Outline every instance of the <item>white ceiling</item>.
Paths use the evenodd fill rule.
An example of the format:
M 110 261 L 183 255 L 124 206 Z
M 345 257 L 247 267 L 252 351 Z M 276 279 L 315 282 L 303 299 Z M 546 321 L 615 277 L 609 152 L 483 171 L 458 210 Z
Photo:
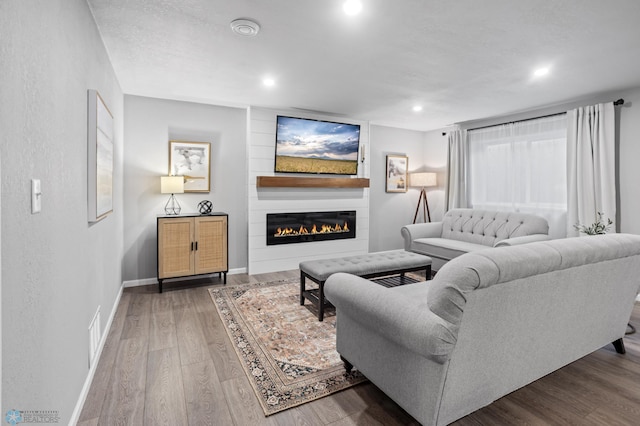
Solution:
M 395 0 L 362 0 L 364 7 L 360 16 L 345 16 L 340 0 L 88 0 L 124 93 L 145 96 L 235 106 L 252 106 L 307 109 L 406 129 L 433 130 L 453 123 L 495 116 L 578 100 L 592 95 L 640 86 L 640 0 Z M 258 22 L 262 29 L 254 39 L 232 33 L 229 22 L 238 18 L 250 18 Z M 533 69 L 545 65 L 552 67 L 548 77 L 533 80 Z M 276 85 L 268 89 L 261 84 L 265 75 L 276 79 Z M 418 114 L 411 109 L 417 103 L 425 108 Z

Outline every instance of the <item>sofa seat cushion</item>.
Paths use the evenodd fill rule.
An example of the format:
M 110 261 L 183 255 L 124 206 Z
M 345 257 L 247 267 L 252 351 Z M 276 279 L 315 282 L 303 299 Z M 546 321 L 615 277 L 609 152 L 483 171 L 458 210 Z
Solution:
M 486 245 L 451 239 L 441 238 L 421 238 L 413 241 L 411 247 L 412 251 L 432 257 L 449 260 L 466 253 L 485 249 L 489 248 Z

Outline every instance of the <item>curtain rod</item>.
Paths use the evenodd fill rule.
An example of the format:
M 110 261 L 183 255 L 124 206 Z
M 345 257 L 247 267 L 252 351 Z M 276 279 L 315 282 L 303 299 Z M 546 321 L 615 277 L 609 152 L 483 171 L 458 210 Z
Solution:
M 467 130 L 470 131 L 477 130 L 495 126 L 507 124 L 512 124 L 516 122 L 522 121 L 526 121 L 540 118 L 544 118 L 553 116 L 558 115 L 564 114 L 567 112 L 562 112 L 560 113 L 552 114 L 526 119 L 496 124 L 473 128 Z M 613 102 L 614 107 L 615 106 L 619 106 L 624 105 L 625 102 L 623 98 L 621 98 Z M 442 136 L 446 136 L 448 132 L 444 132 L 443 131 Z
M 566 114 L 566 112 L 562 112 L 556 113 L 526 119 L 507 122 L 490 125 L 484 126 L 468 129 L 468 131 L 472 131 L 502 125 L 511 124 L 519 122 L 523 122 L 537 119 L 550 117 L 559 115 Z M 612 103 L 615 106 L 624 105 L 625 100 L 621 98 Z
M 540 116 L 525 119 L 506 122 L 489 125 L 478 127 L 467 129 L 468 131 L 472 131 L 477 130 L 498 126 L 512 124 L 516 123 L 529 121 L 544 118 L 567 114 L 565 113 L 567 112 L 559 112 L 561 113 L 557 113 Z

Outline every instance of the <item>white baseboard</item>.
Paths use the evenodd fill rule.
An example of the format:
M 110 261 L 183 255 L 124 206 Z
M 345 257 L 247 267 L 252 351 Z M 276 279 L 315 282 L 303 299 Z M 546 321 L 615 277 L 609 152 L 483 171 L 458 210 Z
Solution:
M 148 285 L 154 285 L 158 284 L 158 282 L 157 278 L 145 278 L 147 279 L 143 279 L 124 281 L 123 283 L 123 287 L 125 288 L 141 286 Z
M 640 294 L 638 294 L 636 298 L 636 302 L 640 302 Z
M 106 325 L 102 334 L 98 348 L 82 389 L 80 396 L 75 407 L 68 425 L 70 426 L 76 425 L 89 392 L 97 367 L 113 321 L 123 292 L 123 286 L 121 286 L 117 295 Z
M 131 280 L 123 282 L 123 287 L 125 288 L 141 286 L 148 285 L 157 285 L 158 283 L 157 278 L 144 278 L 146 279 Z M 227 274 L 230 275 L 242 274 L 247 272 L 247 267 L 241 268 L 230 269 Z M 189 279 L 193 279 L 193 277 L 184 277 L 185 280 Z

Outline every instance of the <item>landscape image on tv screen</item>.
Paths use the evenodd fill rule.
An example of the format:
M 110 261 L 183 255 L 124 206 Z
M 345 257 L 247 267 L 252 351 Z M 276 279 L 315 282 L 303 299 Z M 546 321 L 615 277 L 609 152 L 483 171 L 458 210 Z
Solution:
M 359 141 L 360 129 L 359 125 L 332 122 L 281 116 L 277 116 L 275 172 L 330 174 L 357 175 Z

